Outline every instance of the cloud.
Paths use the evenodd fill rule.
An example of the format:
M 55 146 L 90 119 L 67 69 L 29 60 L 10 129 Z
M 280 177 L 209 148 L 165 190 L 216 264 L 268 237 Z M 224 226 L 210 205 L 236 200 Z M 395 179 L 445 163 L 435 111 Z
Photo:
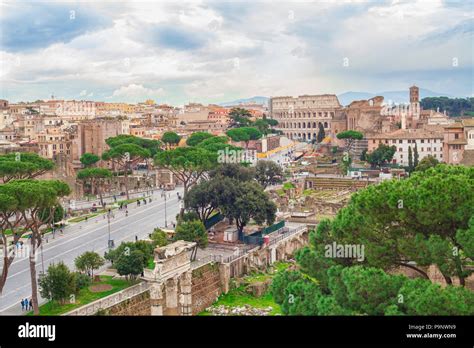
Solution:
M 66 43 L 79 36 L 89 31 L 92 31 L 112 25 L 111 18 L 100 14 L 83 4 L 78 5 L 72 4 L 56 4 L 44 2 L 37 4 L 24 2 L 10 3 L 2 4 L 1 26 L 2 32 L 1 49 L 11 52 L 16 52 L 31 51 L 46 47 L 52 44 L 61 42 Z
M 115 100 L 131 102 L 135 102 L 142 101 L 148 98 L 155 98 L 159 96 L 163 95 L 164 91 L 163 88 L 153 89 L 144 87 L 143 85 L 131 84 L 126 86 L 122 86 L 118 89 L 115 90 L 109 98 Z
M 54 92 L 68 98 L 86 97 L 98 100 L 136 101 L 160 97 L 166 92 L 166 100 L 177 105 L 190 101 L 213 102 L 257 95 L 289 95 L 327 93 L 342 93 L 348 90 L 378 91 L 405 88 L 413 83 L 425 88 L 454 95 L 472 95 L 473 54 L 472 49 L 472 14 L 466 6 L 454 2 L 413 0 L 409 2 L 379 1 L 253 2 L 250 7 L 247 1 L 226 2 L 204 1 L 183 4 L 176 2 L 141 2 L 65 3 L 1 3 L 0 28 L 4 34 L 0 48 L 0 75 L 3 98 L 19 100 L 44 98 Z M 76 9 L 74 23 L 69 23 L 70 9 Z M 343 67 L 343 58 L 349 58 L 349 67 Z M 452 67 L 453 57 L 459 62 L 459 68 Z

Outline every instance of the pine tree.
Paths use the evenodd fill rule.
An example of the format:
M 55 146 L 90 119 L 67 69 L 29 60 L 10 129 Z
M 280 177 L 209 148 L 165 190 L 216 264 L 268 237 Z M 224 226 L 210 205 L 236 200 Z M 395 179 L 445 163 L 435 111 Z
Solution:
M 321 122 L 320 124 L 319 122 L 319 130 L 317 136 L 317 142 L 319 143 L 323 142 L 322 141 L 325 137 L 325 132 L 324 127 Z
M 414 168 L 413 163 L 413 156 L 411 146 L 409 146 L 408 151 L 408 171 L 411 172 L 412 172 Z
M 413 157 L 414 155 L 413 168 L 416 168 L 418 166 L 419 162 L 419 156 L 417 148 L 417 144 L 415 142 L 414 152 Z

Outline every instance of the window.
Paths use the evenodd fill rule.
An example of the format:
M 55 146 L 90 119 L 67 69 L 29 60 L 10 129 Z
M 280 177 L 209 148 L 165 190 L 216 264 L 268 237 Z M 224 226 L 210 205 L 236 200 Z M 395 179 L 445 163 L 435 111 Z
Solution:
M 399 152 L 402 152 L 404 150 L 401 148 L 399 148 Z
M 402 144 L 402 140 L 400 138 L 399 143 L 400 144 Z
M 457 132 L 455 135 L 455 139 L 459 139 L 459 135 Z
M 423 140 L 422 138 L 421 143 L 424 143 L 424 139 Z

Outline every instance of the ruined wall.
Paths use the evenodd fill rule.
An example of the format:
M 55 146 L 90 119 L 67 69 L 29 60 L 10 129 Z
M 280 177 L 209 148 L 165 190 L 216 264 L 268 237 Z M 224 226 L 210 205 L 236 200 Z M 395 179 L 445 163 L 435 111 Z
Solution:
M 221 278 L 219 270 L 219 266 L 216 262 L 211 264 L 207 264 L 192 271 L 192 287 L 191 291 L 192 301 L 192 314 L 195 315 L 201 312 L 214 303 L 220 294 L 222 293 Z
M 151 315 L 150 293 L 151 292 L 147 291 L 145 292 L 115 305 L 105 310 L 104 314 L 108 315 L 119 316 L 147 316 Z

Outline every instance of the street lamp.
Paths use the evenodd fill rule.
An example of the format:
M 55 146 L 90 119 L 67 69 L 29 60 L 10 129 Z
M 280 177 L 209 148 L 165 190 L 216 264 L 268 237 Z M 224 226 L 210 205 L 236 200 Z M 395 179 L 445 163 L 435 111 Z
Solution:
M 111 240 L 111 235 L 110 222 L 111 210 L 109 209 L 107 214 L 108 228 L 108 247 L 109 251 L 113 248 L 114 244 L 113 240 Z
M 160 196 L 164 197 L 165 205 L 165 227 L 167 227 L 167 199 L 165 190 L 163 189 L 162 195 Z

